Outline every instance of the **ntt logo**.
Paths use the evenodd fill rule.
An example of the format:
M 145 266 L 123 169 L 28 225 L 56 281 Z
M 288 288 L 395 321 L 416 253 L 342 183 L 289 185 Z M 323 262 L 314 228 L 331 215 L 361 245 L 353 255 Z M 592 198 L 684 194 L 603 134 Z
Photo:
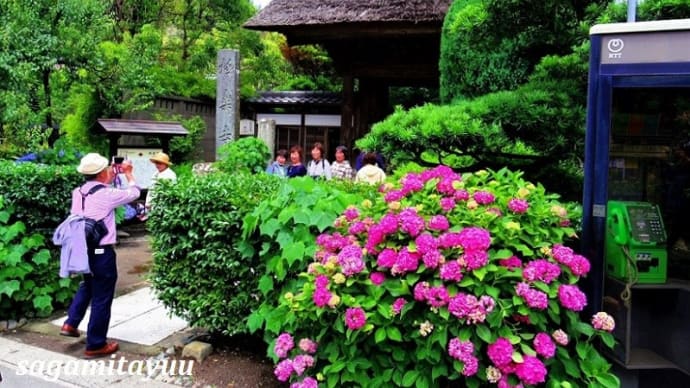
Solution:
M 623 40 L 619 38 L 615 38 L 608 41 L 607 47 L 609 54 L 609 58 L 621 58 L 622 56 L 622 51 L 624 47 L 624 42 Z

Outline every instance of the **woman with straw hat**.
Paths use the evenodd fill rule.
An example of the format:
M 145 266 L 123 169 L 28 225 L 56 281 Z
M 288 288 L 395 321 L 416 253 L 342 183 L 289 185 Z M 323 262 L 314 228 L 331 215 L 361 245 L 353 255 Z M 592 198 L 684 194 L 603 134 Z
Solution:
M 159 152 L 149 159 L 156 167 L 157 171 L 152 178 L 152 182 L 147 193 L 145 205 L 147 212 L 151 209 L 153 198 L 154 197 L 153 193 L 155 184 L 158 180 L 165 179 L 175 182 L 177 177 L 174 171 L 170 168 L 172 164 L 168 155 L 162 152 Z

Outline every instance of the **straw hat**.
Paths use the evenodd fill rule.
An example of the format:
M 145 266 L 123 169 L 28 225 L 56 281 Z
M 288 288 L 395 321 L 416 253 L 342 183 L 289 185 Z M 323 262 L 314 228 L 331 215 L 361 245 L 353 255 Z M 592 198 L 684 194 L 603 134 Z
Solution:
M 162 163 L 167 165 L 168 166 L 173 165 L 170 161 L 169 157 L 166 153 L 160 152 L 151 157 L 150 160 L 151 162 L 156 163 Z
M 87 175 L 95 175 L 99 173 L 106 168 L 109 164 L 108 160 L 104 157 L 97 153 L 88 153 L 81 159 L 77 170 L 80 174 Z

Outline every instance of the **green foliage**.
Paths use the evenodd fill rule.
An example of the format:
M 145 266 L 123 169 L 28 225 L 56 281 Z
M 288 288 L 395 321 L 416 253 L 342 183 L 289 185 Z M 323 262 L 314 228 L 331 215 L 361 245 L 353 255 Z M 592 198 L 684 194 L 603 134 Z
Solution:
M 199 116 L 195 116 L 188 118 L 184 118 L 179 115 L 164 117 L 156 114 L 155 119 L 161 121 L 176 121 L 181 123 L 184 128 L 190 133 L 186 136 L 179 136 L 175 137 L 170 140 L 170 158 L 177 163 L 188 162 L 195 162 L 199 160 L 199 143 L 203 138 L 206 131 L 206 125 L 203 119 Z M 160 139 L 151 139 L 152 144 L 160 145 Z
M 441 99 L 446 102 L 502 90 L 514 89 L 525 82 L 540 59 L 546 55 L 566 54 L 572 45 L 580 40 L 578 24 L 584 17 L 584 7 L 591 3 L 599 3 L 603 1 L 575 2 L 532 0 L 493 0 L 487 1 L 469 0 L 453 2 L 445 19 L 442 34 L 440 67 L 441 73 Z
M 263 140 L 253 137 L 245 137 L 223 145 L 219 149 L 220 160 L 215 163 L 220 171 L 231 172 L 241 171 L 259 173 L 265 171 L 267 165 L 271 157 L 270 150 Z
M 38 233 L 30 233 L 24 223 L 15 219 L 19 218 L 11 206 L 7 206 L 2 194 L 0 194 L 0 319 L 16 319 L 20 317 L 48 316 L 52 312 L 54 307 L 62 306 L 70 300 L 78 284 L 70 279 L 59 279 L 57 275 L 59 268 L 59 261 L 55 250 L 51 251 L 46 244 L 46 237 Z
M 392 167 L 405 162 L 413 161 L 426 166 L 442 163 L 465 172 L 485 168 L 499 169 L 504 166 L 525 172 L 529 179 L 542 182 L 548 189 L 556 191 L 571 200 L 581 196 L 581 170 L 578 162 L 582 155 L 584 132 L 584 108 L 573 102 L 572 89 L 568 91 L 547 86 L 556 83 L 536 82 L 515 90 L 493 93 L 471 100 L 462 101 L 452 105 L 438 106 L 430 104 L 405 111 L 399 109 L 383 121 L 375 125 L 367 136 L 356 143 L 360 147 L 380 150 L 388 159 Z M 543 73 L 549 73 L 544 65 Z
M 283 333 L 271 346 L 270 354 L 279 361 L 275 374 L 297 382 L 307 376 L 321 375 L 326 386 L 448 386 L 452 380 L 469 387 L 489 386 L 487 369 L 496 365 L 487 355 L 488 347 L 502 338 L 513 346 L 507 361 L 513 367 L 502 370 L 504 380 L 532 386 L 542 382 L 550 386 L 592 386 L 617 387 L 620 383 L 596 346 L 615 346 L 611 334 L 582 321 L 578 314 L 584 295 L 571 299 L 558 295 L 590 270 L 586 259 L 561 245 L 575 234 L 568 221 L 580 217 L 578 206 L 558 203 L 558 196 L 506 169 L 458 175 L 442 165 L 434 170 L 409 175 L 375 199 L 348 208 L 336 222 L 336 232 L 318 236 L 314 262 L 287 285 L 274 308 L 265 310 L 267 335 Z M 297 362 L 296 354 L 312 353 L 314 364 L 306 363 L 306 371 L 297 376 L 284 363 Z M 319 343 L 315 350 L 292 342 L 305 337 Z M 525 287 L 544 297 L 540 303 L 520 292 Z M 555 345 L 550 338 L 559 329 L 569 338 Z M 529 358 L 533 366 L 529 374 L 521 375 L 519 371 Z M 544 337 L 554 348 L 536 345 L 535 337 Z M 363 314 L 358 322 L 347 316 L 357 310 Z M 550 264 L 549 275 L 538 269 Z M 539 364 L 545 373 L 536 373 Z M 450 352 L 463 350 L 463 356 Z
M 274 196 L 261 202 L 255 209 L 244 218 L 243 235 L 246 245 L 243 254 L 246 258 L 258 256 L 261 262 L 266 263 L 266 267 L 259 281 L 259 289 L 263 295 L 261 306 L 252 313 L 248 320 L 248 330 L 255 331 L 265 326 L 267 330 L 274 331 L 279 320 L 272 305 L 287 284 L 289 289 L 293 283 L 298 282 L 295 275 L 305 270 L 316 250 L 315 235 L 323 232 L 331 227 L 338 216 L 346 207 L 375 197 L 377 191 L 373 186 L 341 181 L 318 181 L 308 177 L 289 179 Z
M 241 252 L 246 248 L 241 236 L 242 218 L 256 207 L 262 200 L 275 193 L 281 179 L 264 174 L 250 175 L 237 172 L 232 174 L 216 173 L 201 177 L 180 176 L 176 184 L 160 181 L 156 187 L 156 203 L 147 222 L 151 238 L 154 262 L 150 276 L 152 284 L 162 302 L 174 313 L 187 320 L 190 324 L 226 334 L 246 332 L 245 319 L 258 305 L 258 278 L 264 271 L 265 263 L 255 257 L 242 257 Z
M 5 203 L 13 208 L 13 220 L 21 220 L 28 230 L 45 234 L 46 236 L 51 235 L 53 231 L 65 217 L 69 214 L 71 201 L 71 193 L 75 188 L 83 183 L 83 177 L 77 173 L 74 165 L 70 166 L 61 165 L 55 166 L 31 163 L 17 163 L 5 161 L 0 161 L 0 194 L 4 197 Z

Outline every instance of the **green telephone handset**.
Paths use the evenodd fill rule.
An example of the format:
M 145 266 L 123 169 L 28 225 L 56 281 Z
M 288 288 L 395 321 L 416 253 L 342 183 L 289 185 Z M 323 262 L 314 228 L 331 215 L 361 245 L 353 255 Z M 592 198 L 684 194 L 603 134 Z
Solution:
M 629 233 L 624 220 L 622 211 L 618 208 L 612 208 L 609 216 L 607 219 L 608 228 L 611 234 L 613 233 L 614 242 L 619 245 L 626 245 L 628 241 L 628 237 Z
M 606 268 L 609 275 L 629 282 L 650 283 L 665 283 L 667 274 L 666 233 L 658 206 L 646 202 L 624 201 L 609 201 L 607 205 L 606 260 Z

